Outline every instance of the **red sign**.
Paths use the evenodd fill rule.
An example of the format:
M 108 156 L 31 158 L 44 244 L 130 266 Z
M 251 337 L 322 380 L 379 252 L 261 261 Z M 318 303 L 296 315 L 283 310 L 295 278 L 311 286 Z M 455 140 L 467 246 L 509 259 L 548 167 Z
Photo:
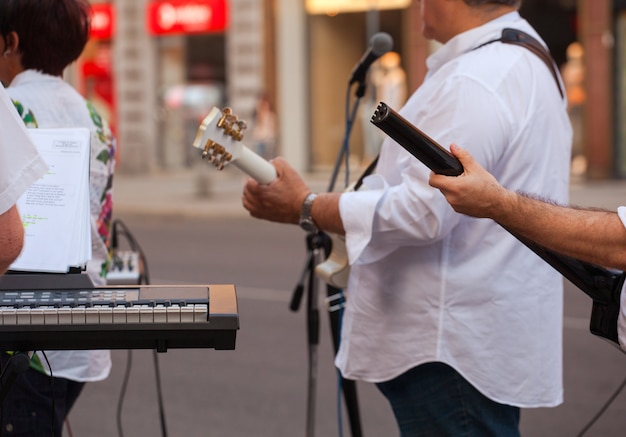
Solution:
M 147 7 L 147 29 L 153 35 L 207 33 L 225 31 L 227 22 L 227 0 L 167 0 L 165 1 L 157 1 L 149 3 Z
M 107 3 L 101 3 L 91 5 L 91 20 L 90 37 L 100 39 L 109 39 L 112 37 L 114 30 L 114 15 L 112 5 Z

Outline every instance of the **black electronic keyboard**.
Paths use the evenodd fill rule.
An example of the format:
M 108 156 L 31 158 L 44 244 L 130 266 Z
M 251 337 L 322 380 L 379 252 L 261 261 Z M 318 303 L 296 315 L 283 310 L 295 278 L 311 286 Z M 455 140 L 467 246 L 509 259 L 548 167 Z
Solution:
M 221 284 L 217 285 L 149 285 L 92 287 L 65 289 L 54 288 L 21 290 L 6 288 L 0 289 L 0 350 L 32 351 L 37 350 L 107 349 L 155 349 L 161 353 L 170 348 L 211 348 L 224 350 L 235 349 L 236 332 L 239 328 L 238 308 L 234 285 Z

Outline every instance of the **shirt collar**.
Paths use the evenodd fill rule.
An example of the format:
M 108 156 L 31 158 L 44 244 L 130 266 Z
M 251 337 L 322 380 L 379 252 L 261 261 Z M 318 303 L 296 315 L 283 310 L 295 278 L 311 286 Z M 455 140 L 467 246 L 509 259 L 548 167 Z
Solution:
M 426 61 L 429 75 L 436 71 L 451 60 L 464 53 L 471 50 L 480 45 L 491 40 L 499 38 L 502 29 L 506 27 L 515 27 L 513 23 L 524 21 L 516 10 L 490 21 L 481 26 L 468 30 L 457 35 L 452 38 L 434 53 L 428 57 Z
M 30 82 L 46 80 L 57 80 L 61 79 L 51 75 L 49 75 L 37 70 L 29 69 L 21 72 L 14 77 L 9 86 L 14 86 L 26 84 Z

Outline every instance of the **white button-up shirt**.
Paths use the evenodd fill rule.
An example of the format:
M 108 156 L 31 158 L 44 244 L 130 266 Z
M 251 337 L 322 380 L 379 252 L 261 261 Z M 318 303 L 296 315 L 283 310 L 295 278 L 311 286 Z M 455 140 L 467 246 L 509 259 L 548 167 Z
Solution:
M 451 365 L 482 393 L 497 402 L 523 407 L 555 406 L 562 402 L 562 278 L 556 271 L 492 220 L 471 218 L 454 212 L 440 192 L 428 185 L 430 170 L 389 138 L 383 144 L 376 173 L 365 180 L 365 191 L 342 194 L 340 205 L 351 269 L 340 347 L 335 362 L 345 377 L 373 382 L 387 381 L 422 363 L 437 361 Z M 572 131 L 565 103 L 548 68 L 536 55 L 524 48 L 498 42 L 473 50 L 481 44 L 500 37 L 503 27 L 522 29 L 540 39 L 531 26 L 516 13 L 512 13 L 455 37 L 428 58 L 428 76 L 399 113 L 445 147 L 454 142 L 466 149 L 507 188 L 536 194 L 567 204 Z

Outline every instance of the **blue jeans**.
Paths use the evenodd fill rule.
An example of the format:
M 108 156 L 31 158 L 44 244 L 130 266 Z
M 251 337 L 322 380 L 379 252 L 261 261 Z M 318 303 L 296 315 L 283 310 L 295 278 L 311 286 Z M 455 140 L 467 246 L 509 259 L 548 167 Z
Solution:
M 400 430 L 400 436 L 407 437 L 516 437 L 520 435 L 519 428 L 520 408 L 497 403 L 484 396 L 451 367 L 443 363 L 434 362 L 418 366 L 392 380 L 376 384 L 379 390 L 383 393 L 390 403 Z
M 84 386 L 83 382 L 77 382 L 54 377 L 52 385 L 51 377 L 29 367 L 24 373 L 20 374 L 11 386 L 4 403 L 0 407 L 1 425 L 0 436 L 39 437 L 61 437 L 65 419 Z M 2 353 L 0 357 L 0 361 L 3 369 L 9 358 L 8 354 Z

